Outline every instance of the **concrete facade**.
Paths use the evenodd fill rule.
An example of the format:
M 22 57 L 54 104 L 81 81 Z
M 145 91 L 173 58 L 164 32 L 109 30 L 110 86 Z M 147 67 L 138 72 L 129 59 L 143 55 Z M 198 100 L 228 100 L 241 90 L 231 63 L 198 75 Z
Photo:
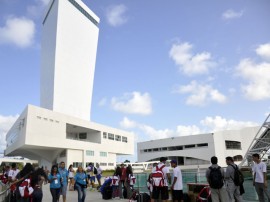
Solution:
M 96 57 L 99 30 L 98 25 L 99 19 L 82 1 L 68 0 L 51 0 L 45 13 L 43 21 L 42 34 L 41 67 L 41 83 L 40 106 L 51 110 L 87 120 L 90 120 L 90 116 L 92 96 Z
M 100 164 L 103 169 L 113 169 L 116 165 L 116 159 L 117 155 L 130 155 L 134 153 L 134 138 L 132 134 L 118 129 L 87 121 L 38 107 L 30 105 L 29 104 L 6 135 L 7 145 L 6 154 L 14 156 L 22 156 L 31 159 L 38 160 L 40 165 L 50 167 L 53 163 L 57 163 L 64 161 L 68 165 L 72 164 L 76 167 L 81 164 L 85 167 L 86 163 L 92 162 Z
M 250 127 L 239 130 L 229 130 L 206 134 L 194 135 L 177 137 L 141 142 L 137 144 L 138 161 L 140 162 L 157 160 L 163 156 L 168 157 L 168 159 L 177 159 L 179 165 L 183 168 L 197 168 L 198 166 L 203 167 L 208 167 L 210 163 L 210 158 L 213 156 L 217 156 L 219 160 L 219 165 L 226 166 L 225 158 L 228 156 L 234 156 L 235 162 L 239 164 L 247 151 L 250 144 L 258 131 L 259 127 Z

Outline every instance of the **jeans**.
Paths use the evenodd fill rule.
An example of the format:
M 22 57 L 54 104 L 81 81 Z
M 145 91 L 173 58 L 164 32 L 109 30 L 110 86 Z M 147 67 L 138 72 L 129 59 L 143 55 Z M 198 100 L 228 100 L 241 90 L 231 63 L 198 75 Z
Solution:
M 76 184 L 75 187 L 76 185 L 76 189 L 78 193 L 78 202 L 84 202 L 85 201 L 86 193 L 86 188 L 82 188 L 80 185 Z
M 267 200 L 269 202 L 270 202 L 270 198 L 269 194 L 267 190 L 268 189 L 264 187 L 264 183 L 259 183 L 255 182 L 255 188 L 259 198 L 259 202 L 265 202 L 265 196 L 266 194 Z
M 42 202 L 43 194 L 42 190 L 40 188 L 36 188 L 33 193 L 32 196 L 32 202 Z
M 52 197 L 52 202 L 58 202 L 59 201 L 60 193 L 60 188 L 56 189 L 50 188 L 50 190 Z

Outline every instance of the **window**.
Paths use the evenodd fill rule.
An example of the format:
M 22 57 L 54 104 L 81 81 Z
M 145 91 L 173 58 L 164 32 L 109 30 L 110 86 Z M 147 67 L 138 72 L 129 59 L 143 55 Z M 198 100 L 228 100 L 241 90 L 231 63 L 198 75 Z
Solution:
M 87 139 L 87 133 L 79 133 L 79 139 Z
M 107 166 L 107 163 L 100 163 L 100 166 Z
M 100 152 L 100 156 L 103 157 L 107 157 L 107 152 Z
M 242 161 L 243 159 L 242 155 L 237 155 L 233 157 L 233 160 L 236 161 Z
M 60 157 L 66 157 L 66 150 L 65 150 L 60 153 Z
M 128 140 L 127 137 L 122 136 L 122 142 L 126 142 L 127 144 Z
M 103 138 L 106 139 L 107 139 L 107 133 L 105 132 L 103 132 Z
M 108 166 L 114 166 L 114 163 L 108 163 Z
M 86 156 L 94 156 L 94 151 L 90 150 L 86 150 Z
M 115 135 L 115 140 L 117 141 L 121 141 L 121 136 L 119 135 Z
M 202 143 L 200 144 L 196 145 L 199 147 L 208 147 L 208 143 Z
M 114 134 L 110 133 L 108 133 L 108 139 L 113 140 L 114 140 Z
M 73 162 L 73 167 L 78 168 L 80 166 L 82 166 L 82 162 Z
M 226 141 L 228 140 L 225 141 L 226 149 L 241 149 L 241 142 L 235 141 Z
M 194 145 L 185 145 L 185 148 L 194 148 L 196 146 Z

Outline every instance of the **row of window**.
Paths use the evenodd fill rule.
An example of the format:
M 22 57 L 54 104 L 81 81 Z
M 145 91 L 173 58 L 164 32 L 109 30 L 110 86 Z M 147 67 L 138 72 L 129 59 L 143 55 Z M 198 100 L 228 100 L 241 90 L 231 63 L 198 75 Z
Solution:
M 91 22 L 97 26 L 98 26 L 98 22 L 85 10 L 74 0 L 69 0 L 69 2 L 73 4 L 84 16 L 88 18 Z
M 200 143 L 202 144 L 183 145 L 179 146 L 163 147 L 159 148 L 155 148 L 145 149 L 140 152 L 150 152 L 165 151 L 171 151 L 180 150 L 193 148 L 204 147 L 208 147 L 208 143 Z
M 95 156 L 95 152 L 91 150 L 86 150 L 86 156 Z M 107 152 L 100 152 L 100 156 L 103 157 L 107 157 Z
M 128 141 L 127 137 L 118 135 L 113 135 L 115 134 L 103 132 L 103 138 L 106 139 L 108 138 L 109 140 L 113 140 L 121 142 L 121 141 L 127 143 Z
M 56 122 L 54 123 L 59 123 L 59 121 L 58 120 L 50 119 L 46 117 L 41 118 L 43 117 L 40 116 L 37 116 L 36 115 L 37 119 L 41 120 L 42 119 L 45 121 Z

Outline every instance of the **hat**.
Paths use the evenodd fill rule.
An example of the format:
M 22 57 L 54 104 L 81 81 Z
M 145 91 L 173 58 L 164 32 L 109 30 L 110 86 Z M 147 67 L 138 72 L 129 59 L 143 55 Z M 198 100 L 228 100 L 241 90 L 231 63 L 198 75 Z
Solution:
M 175 160 L 171 160 L 170 163 L 178 164 L 177 163 L 177 161 Z

